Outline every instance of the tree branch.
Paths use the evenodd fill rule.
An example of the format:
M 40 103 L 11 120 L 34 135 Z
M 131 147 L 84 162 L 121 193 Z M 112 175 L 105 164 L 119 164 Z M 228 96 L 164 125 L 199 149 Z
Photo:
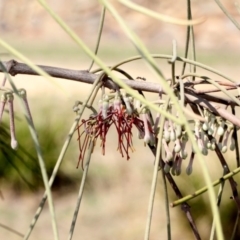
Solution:
M 98 75 L 97 74 L 93 74 L 89 72 L 86 70 L 77 70 L 67 69 L 55 67 L 39 65 L 36 65 L 39 67 L 51 76 L 53 77 L 76 81 L 89 84 L 93 84 L 95 80 L 96 80 Z M 124 79 L 122 79 L 122 81 L 135 90 L 140 90 L 148 92 L 153 92 L 158 93 L 162 91 L 159 84 L 142 81 L 135 81 Z M 10 60 L 14 62 L 13 63 L 12 67 L 10 68 L 9 73 L 13 76 L 19 74 L 34 75 L 38 75 L 38 73 L 37 73 L 27 65 L 22 63 L 18 63 L 18 62 L 14 60 Z M 115 83 L 108 78 L 104 83 L 105 87 L 112 89 L 116 89 L 117 87 Z M 2 62 L 4 64 L 5 68 L 9 62 Z M 1 68 L 0 72 L 3 72 Z
M 230 105 L 236 106 L 237 104 L 229 99 L 221 97 L 215 97 L 205 94 L 198 94 L 193 92 L 186 88 L 185 90 L 186 102 L 193 104 L 198 104 L 208 109 L 218 115 L 228 120 L 240 128 L 240 120 L 236 116 L 229 112 L 225 109 L 214 103 L 212 101 L 225 104 Z M 91 73 L 86 70 L 74 70 L 48 66 L 38 65 L 38 66 L 51 76 L 53 77 L 76 81 L 89 84 L 93 84 L 99 75 Z M 135 81 L 126 79 L 122 79 L 128 86 L 135 90 L 157 93 L 165 93 L 162 89 L 161 85 L 157 83 L 142 81 Z M 19 63 L 14 60 L 6 62 L 2 62 L 6 68 L 11 62 L 11 67 L 8 72 L 13 76 L 18 74 L 35 75 L 39 75 L 35 71 L 25 64 Z M 104 82 L 105 87 L 112 89 L 116 89 L 119 87 L 108 77 Z M 4 72 L 1 68 L 0 72 Z

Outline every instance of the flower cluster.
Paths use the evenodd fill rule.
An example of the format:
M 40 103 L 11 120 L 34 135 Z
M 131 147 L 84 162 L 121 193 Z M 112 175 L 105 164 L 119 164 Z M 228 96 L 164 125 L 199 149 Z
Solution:
M 82 120 L 81 124 L 77 127 L 79 146 L 80 153 L 79 158 L 79 162 L 83 161 L 86 150 L 89 145 L 89 140 L 92 139 L 95 143 L 98 138 L 101 142 L 102 152 L 103 156 L 105 154 L 107 133 L 111 127 L 115 128 L 117 133 L 117 149 L 123 157 L 126 156 L 127 160 L 130 158 L 129 154 L 129 150 L 134 151 L 132 139 L 133 133 L 132 135 L 133 126 L 135 126 L 138 131 L 138 137 L 144 140 L 145 144 L 155 145 L 155 137 L 154 132 L 152 126 L 150 122 L 150 118 L 148 110 L 145 107 L 139 115 L 138 108 L 140 107 L 140 103 L 134 102 L 132 97 L 126 94 L 120 92 L 116 92 L 113 96 L 109 95 L 105 95 L 99 102 L 99 109 L 97 113 L 92 115 L 86 120 Z
M 86 150 L 89 145 L 90 139 L 96 142 L 99 138 L 101 142 L 102 152 L 104 156 L 106 149 L 106 140 L 108 131 L 112 127 L 116 129 L 117 135 L 117 149 L 123 157 L 130 158 L 129 154 L 129 150 L 134 151 L 132 136 L 132 130 L 134 125 L 137 129 L 139 138 L 144 140 L 144 144 L 156 147 L 159 128 L 160 115 L 158 113 L 154 121 L 147 107 L 141 106 L 140 102 L 135 100 L 130 96 L 119 91 L 111 95 L 104 95 L 99 102 L 99 110 L 90 116 L 88 120 L 83 120 L 77 128 L 80 154 L 78 164 L 83 161 Z M 221 153 L 225 153 L 229 146 L 230 150 L 235 150 L 235 143 L 232 134 L 234 128 L 233 124 L 205 109 L 201 112 L 203 121 L 195 120 L 192 129 L 195 139 L 200 150 L 203 155 L 207 155 L 210 150 L 214 151 L 217 145 Z M 183 126 L 178 125 L 174 123 L 169 119 L 165 119 L 162 140 L 162 158 L 165 163 L 164 169 L 166 173 L 170 171 L 174 175 L 181 175 L 182 161 L 187 159 L 189 155 L 187 151 L 188 136 Z M 195 153 L 192 148 L 188 165 L 185 172 L 190 175 L 193 169 L 193 162 Z M 172 105 L 170 104 L 167 111 L 172 112 Z M 165 102 L 160 101 L 159 105 Z M 229 138 L 231 142 L 228 144 Z
M 204 109 L 203 116 L 205 120 L 203 123 L 198 120 L 194 121 L 193 133 L 194 133 L 197 144 L 202 154 L 206 156 L 210 150 L 215 151 L 217 146 L 222 153 L 226 153 L 228 147 L 231 151 L 235 150 L 235 143 L 234 139 L 232 135 L 234 127 L 232 123 L 228 122 L 220 117 L 215 116 L 214 114 Z M 167 173 L 171 170 L 172 175 L 181 175 L 181 169 L 182 161 L 188 157 L 188 154 L 186 150 L 186 145 L 188 141 L 188 137 L 186 133 L 182 127 L 178 126 L 169 125 L 167 119 L 165 122 L 163 139 L 162 140 L 163 148 L 165 151 L 165 157 L 163 158 L 165 161 L 165 165 L 164 169 Z M 193 166 L 194 152 L 192 148 L 188 165 L 185 172 L 189 175 L 192 173 Z M 230 138 L 230 145 L 228 143 Z

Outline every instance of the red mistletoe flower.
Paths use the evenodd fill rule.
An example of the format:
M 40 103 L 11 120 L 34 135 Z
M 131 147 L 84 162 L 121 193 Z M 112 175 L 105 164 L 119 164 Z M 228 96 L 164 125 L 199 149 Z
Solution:
M 111 126 L 115 127 L 117 134 L 118 144 L 117 149 L 123 157 L 126 156 L 127 160 L 130 158 L 129 153 L 129 148 L 133 152 L 134 150 L 132 138 L 132 130 L 134 125 L 138 130 L 140 136 L 144 136 L 146 133 L 149 134 L 149 132 L 153 133 L 151 126 L 144 121 L 140 119 L 137 112 L 133 110 L 133 107 L 129 102 L 128 105 L 122 103 L 120 98 L 116 97 L 113 102 L 113 104 L 109 104 L 108 98 L 102 101 L 100 106 L 100 110 L 98 114 L 92 115 L 86 120 L 82 120 L 81 124 L 77 127 L 79 146 L 80 153 L 79 157 L 78 166 L 81 161 L 83 167 L 83 161 L 85 153 L 88 147 L 89 147 L 90 139 L 94 141 L 94 145 L 99 138 L 101 142 L 102 154 L 105 155 L 107 134 Z M 147 132 L 145 129 L 147 126 Z

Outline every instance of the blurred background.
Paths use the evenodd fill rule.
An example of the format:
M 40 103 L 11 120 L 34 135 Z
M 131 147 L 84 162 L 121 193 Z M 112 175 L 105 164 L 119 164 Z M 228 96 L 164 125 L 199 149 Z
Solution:
M 152 176 L 154 158 L 149 149 L 143 146 L 143 142 L 134 137 L 135 152 L 130 153 L 131 160 L 123 159 L 118 152 L 115 132 L 111 130 L 107 140 L 106 155 L 102 157 L 100 143 L 96 146 L 91 162 L 87 183 L 73 240 L 75 239 L 93 240 L 124 239 L 141 239 L 144 235 Z M 9 123 L 8 113 L 4 114 L 0 137 L 0 187 L 1 193 L 0 206 L 0 239 L 20 239 L 16 235 L 6 230 L 4 226 L 10 227 L 20 232 L 25 233 L 36 210 L 44 190 L 35 150 L 26 124 L 16 99 L 15 110 L 17 138 L 21 147 L 16 151 L 10 150 Z M 51 18 L 36 1 L 24 0 L 0 0 L 0 37 L 6 41 L 37 64 L 82 70 L 88 69 L 91 61 L 86 55 Z M 76 100 L 84 100 L 90 90 L 88 85 L 62 79 L 56 79 L 57 84 L 51 83 L 41 77 L 18 75 L 13 78 L 18 88 L 26 88 L 30 106 L 44 155 L 49 174 L 51 173 L 65 139 L 75 118 L 72 107 Z M 214 2 L 209 0 L 202 1 L 192 0 L 192 14 L 194 19 L 204 16 L 207 21 L 194 27 L 197 57 L 198 61 L 215 68 L 238 81 L 239 71 L 238 63 L 240 59 L 238 51 L 240 47 L 240 34 L 236 27 L 231 23 Z M 172 39 L 177 41 L 179 56 L 184 54 L 186 27 L 169 24 L 152 19 L 129 9 L 114 0 L 114 5 L 127 23 L 138 35 L 152 53 L 171 54 Z M 54 198 L 60 234 L 60 239 L 65 239 L 68 235 L 82 173 L 81 168 L 77 169 L 78 155 L 77 135 L 75 135 L 69 148 L 53 188 Z M 95 45 L 101 11 L 98 1 L 88 0 L 47 0 L 51 7 L 78 35 L 93 50 Z M 119 61 L 138 53 L 111 15 L 107 12 L 98 56 L 108 64 L 113 65 Z M 211 215 L 207 193 L 189 202 L 193 215 L 203 239 L 208 238 L 211 227 Z M 162 182 L 161 176 L 159 176 L 151 233 L 151 239 L 166 239 L 166 223 Z M 186 0 L 173 1 L 138 0 L 137 3 L 163 14 L 180 18 L 186 18 Z M 188 162 L 183 164 L 182 174 L 174 178 L 184 195 L 192 193 L 205 185 L 197 159 L 194 163 L 193 175 L 189 176 L 184 172 Z M 194 239 L 180 206 L 171 210 L 172 231 L 173 239 Z M 231 193 L 227 182 L 221 207 L 222 219 L 226 236 L 230 235 L 237 210 L 234 201 L 230 200 Z M 30 239 L 53 239 L 48 208 L 47 204 Z M 123 67 L 134 78 L 141 76 L 152 82 L 157 81 L 154 75 L 143 62 L 137 61 Z M 217 179 L 223 174 L 218 160 L 214 154 L 209 154 L 207 159 L 212 179 Z M 240 18 L 238 1 L 224 0 L 223 3 L 238 22 Z M 159 67 L 167 78 L 171 76 L 170 67 L 166 61 L 159 60 Z M 234 154 L 227 151 L 225 155 L 231 168 L 235 168 Z M 3 60 L 16 59 L 0 47 Z M 177 198 L 169 186 L 170 203 Z M 217 78 L 213 75 L 198 68 L 198 73 Z M 156 100 L 154 94 L 146 94 L 148 99 Z M 91 112 L 86 112 L 84 118 L 88 117 Z M 178 64 L 177 71 L 183 66 Z M 236 182 L 240 180 L 237 175 Z

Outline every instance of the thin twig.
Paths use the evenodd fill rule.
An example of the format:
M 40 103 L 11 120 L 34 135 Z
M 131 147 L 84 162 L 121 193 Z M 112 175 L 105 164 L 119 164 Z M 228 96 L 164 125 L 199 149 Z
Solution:
M 224 6 L 222 4 L 219 0 L 215 0 L 215 1 L 219 7 L 220 7 L 223 12 L 229 19 L 238 29 L 239 30 L 240 30 L 240 26 L 238 22 L 234 19 Z
M 238 137 L 237 130 L 237 126 L 234 125 L 233 136 L 232 134 L 233 139 L 234 137 L 235 145 L 236 150 L 235 148 L 236 158 L 236 163 L 237 167 L 240 167 L 240 155 L 239 150 Z M 235 111 L 235 107 L 233 106 L 231 106 L 233 116 L 234 115 L 236 115 Z
M 105 17 L 105 13 L 106 11 L 105 7 L 102 7 L 102 11 L 100 21 L 99 27 L 97 40 L 95 50 L 94 52 L 96 56 L 97 55 L 99 47 L 102 34 L 103 26 Z M 89 73 L 94 63 L 94 59 L 93 58 L 89 68 L 88 69 Z
M 148 240 L 150 235 L 150 230 L 152 217 L 153 207 L 156 189 L 158 173 L 158 169 L 161 157 L 161 153 L 162 149 L 161 148 L 162 146 L 163 128 L 165 120 L 165 118 L 166 117 L 162 116 L 160 122 L 160 131 L 158 137 L 157 151 L 156 152 L 153 176 L 152 181 L 150 197 L 149 201 L 148 212 L 147 222 L 145 231 L 145 235 L 144 240 Z M 167 235 L 169 240 L 171 239 L 171 233 L 170 216 L 168 206 L 167 207 Z M 169 102 L 170 101 L 170 97 L 168 97 L 168 101 L 167 99 L 164 109 L 166 111 L 167 111 Z M 167 191 L 165 187 L 165 197 L 167 197 Z M 165 178 L 164 174 L 163 177 L 164 178 Z M 168 198 L 165 199 L 168 200 Z M 162 170 L 163 172 L 163 167 Z
M 184 202 L 189 201 L 189 200 L 194 198 L 202 194 L 207 191 L 208 191 L 208 187 L 204 187 L 196 191 L 195 192 L 184 197 L 171 203 L 170 205 L 173 207 L 178 206 L 178 205 L 183 203 Z M 217 180 L 213 181 L 212 184 L 213 187 L 218 185 L 219 184 L 223 181 L 224 181 L 232 177 L 240 172 L 240 167 L 239 167 L 235 169 L 222 177 Z
M 240 119 L 232 114 L 222 107 L 220 107 L 220 106 L 210 102 L 203 98 L 198 96 L 193 93 L 189 94 L 190 93 L 185 93 L 185 97 L 186 97 L 188 102 L 190 103 L 197 104 L 203 107 L 208 109 L 209 111 L 214 113 L 231 122 L 235 125 L 239 127 L 240 127 Z
M 220 185 L 217 198 L 217 203 L 216 203 L 218 207 L 220 206 L 223 192 L 225 183 L 225 181 L 223 181 Z M 215 230 L 214 219 L 213 219 L 211 231 L 210 238 L 210 240 L 213 240 L 214 238 Z M 223 176 L 227 173 L 226 168 L 224 168 L 223 171 Z
M 184 201 L 181 205 L 181 208 L 182 210 L 185 214 L 188 220 L 190 226 L 192 230 L 196 240 L 201 240 L 201 238 L 190 210 L 190 205 L 185 202 Z M 182 200 L 183 196 L 181 192 L 173 178 L 171 174 L 169 173 L 165 173 L 167 179 L 172 188 L 172 189 L 177 197 Z M 155 157 L 156 155 L 156 148 L 154 147 L 149 146 L 149 147 L 152 152 Z M 165 162 L 161 160 L 161 164 L 163 170 L 164 168 Z M 171 204 L 170 205 L 171 207 Z
M 89 167 L 91 157 L 94 144 L 93 140 L 91 140 L 88 147 L 88 153 L 86 158 L 86 162 L 85 165 L 81 182 L 79 192 L 75 209 L 73 217 L 69 234 L 68 239 L 69 240 L 71 240 L 72 239 L 75 226 L 78 214 L 80 207 L 82 197 L 86 179 Z
M 1 223 L 0 222 L 0 227 L 1 227 L 19 236 L 19 237 L 23 237 L 24 235 L 21 233 L 17 231 L 12 228 Z
M 232 189 L 232 192 L 233 196 L 232 196 L 236 203 L 238 210 L 239 213 L 240 211 L 240 199 L 238 195 L 237 185 L 232 176 L 231 178 L 230 176 L 229 181 L 230 185 Z M 223 167 L 225 173 L 230 173 L 230 170 L 224 157 L 223 156 L 223 155 L 219 149 L 218 145 L 215 142 L 215 151 L 222 166 L 222 169 Z M 211 141 L 213 137 L 209 135 L 208 136 L 210 141 Z

